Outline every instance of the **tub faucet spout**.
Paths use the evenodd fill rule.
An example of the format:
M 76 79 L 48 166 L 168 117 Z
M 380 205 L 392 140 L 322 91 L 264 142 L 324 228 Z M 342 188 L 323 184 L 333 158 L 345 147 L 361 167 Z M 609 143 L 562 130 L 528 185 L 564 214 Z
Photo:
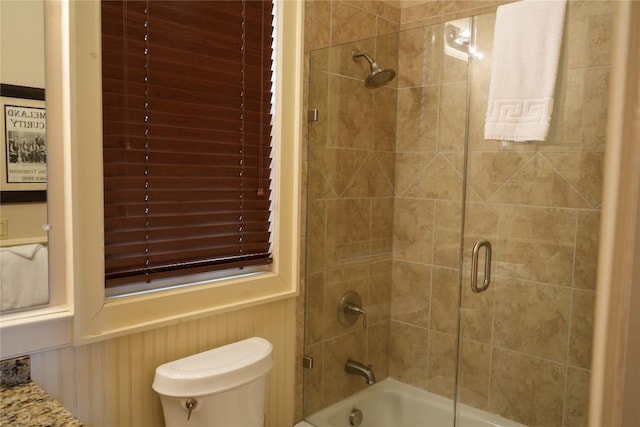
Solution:
M 349 374 L 363 376 L 365 379 L 367 384 L 374 384 L 376 381 L 374 373 L 371 365 L 364 365 L 363 363 L 349 359 L 345 364 L 345 372 Z

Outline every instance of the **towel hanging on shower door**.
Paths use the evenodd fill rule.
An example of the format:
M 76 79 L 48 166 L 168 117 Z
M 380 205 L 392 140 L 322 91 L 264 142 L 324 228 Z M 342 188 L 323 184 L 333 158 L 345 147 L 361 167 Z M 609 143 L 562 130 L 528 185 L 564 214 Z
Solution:
M 553 107 L 553 98 L 563 33 L 566 0 L 541 1 L 537 0 L 524 0 L 500 6 L 497 11 L 494 37 L 492 67 L 488 106 L 485 125 L 485 139 L 526 142 L 531 141 L 544 141 L 547 135 Z

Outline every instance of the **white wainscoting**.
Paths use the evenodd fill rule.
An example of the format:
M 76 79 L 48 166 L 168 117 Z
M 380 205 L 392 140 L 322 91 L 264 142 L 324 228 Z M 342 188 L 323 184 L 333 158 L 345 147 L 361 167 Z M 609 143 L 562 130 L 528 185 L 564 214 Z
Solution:
M 271 373 L 266 408 L 267 427 L 293 425 L 294 411 L 295 297 L 255 307 L 173 325 L 78 347 L 69 347 L 31 354 L 31 378 L 88 426 L 122 427 L 163 426 L 163 420 L 160 401 L 151 388 L 155 368 L 162 363 L 252 336 L 260 336 L 271 341 L 274 346 L 275 363 Z

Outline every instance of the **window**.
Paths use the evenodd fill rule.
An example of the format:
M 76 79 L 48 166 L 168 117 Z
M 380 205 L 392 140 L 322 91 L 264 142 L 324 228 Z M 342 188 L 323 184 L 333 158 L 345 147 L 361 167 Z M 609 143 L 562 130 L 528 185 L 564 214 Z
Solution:
M 271 198 L 270 243 L 272 262 L 266 271 L 217 279 L 204 279 L 192 286 L 166 288 L 152 292 L 123 295 L 116 298 L 105 297 L 105 262 L 102 106 L 101 19 L 101 2 L 84 1 L 64 3 L 69 7 L 69 40 L 68 49 L 69 78 L 62 83 L 68 86 L 69 95 L 64 104 L 69 111 L 68 140 L 64 153 L 69 165 L 65 178 L 70 197 L 64 201 L 67 206 L 68 242 L 70 257 L 66 259 L 74 296 L 74 344 L 94 342 L 185 320 L 248 307 L 296 295 L 299 275 L 300 143 L 302 116 L 302 30 L 303 2 L 278 0 L 274 22 L 276 42 L 275 105 L 273 116 L 271 159 Z
M 230 269 L 245 271 L 243 267 L 271 264 L 270 237 L 270 209 L 272 110 L 273 5 L 271 1 L 125 1 L 102 1 L 102 74 L 105 264 L 105 283 L 108 288 L 178 276 Z

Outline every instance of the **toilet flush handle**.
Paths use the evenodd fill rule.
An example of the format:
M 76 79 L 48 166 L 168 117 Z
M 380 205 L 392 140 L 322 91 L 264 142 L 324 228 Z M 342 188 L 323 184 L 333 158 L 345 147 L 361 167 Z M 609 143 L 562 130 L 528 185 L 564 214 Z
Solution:
M 197 400 L 193 398 L 188 398 L 185 403 L 185 406 L 188 411 L 188 414 L 187 421 L 189 421 L 193 410 L 194 409 L 197 407 Z

